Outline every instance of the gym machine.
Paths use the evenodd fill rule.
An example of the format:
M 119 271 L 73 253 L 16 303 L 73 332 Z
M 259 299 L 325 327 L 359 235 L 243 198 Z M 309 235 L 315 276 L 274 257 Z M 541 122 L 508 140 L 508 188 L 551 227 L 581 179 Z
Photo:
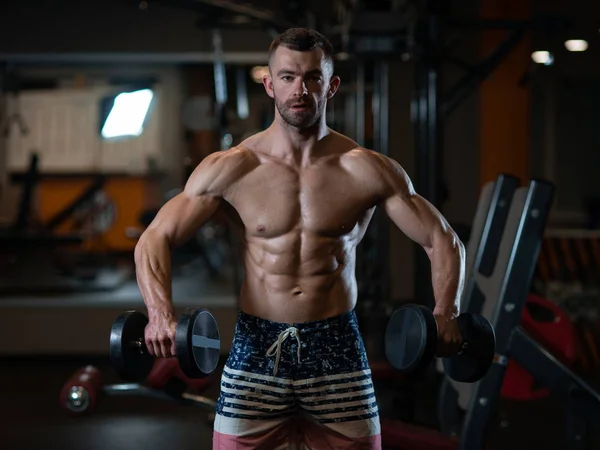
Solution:
M 526 301 L 534 270 L 526 270 L 535 267 L 553 191 L 551 186 L 544 182 L 533 181 L 528 189 L 518 187 L 520 181 L 513 177 L 501 176 L 494 186 L 487 185 L 481 199 L 483 210 L 487 209 L 487 215 L 476 217 L 472 237 L 469 243 L 467 279 L 461 307 L 463 311 L 480 313 L 487 317 L 496 329 L 496 323 L 490 317 L 494 303 L 508 312 L 513 312 L 516 303 Z M 439 419 L 443 431 L 462 436 L 468 425 L 461 411 L 449 407 L 457 396 L 467 416 L 472 413 L 468 409 L 474 406 L 465 404 L 472 386 L 453 384 L 445 377 L 441 385 L 439 405 Z M 496 350 L 495 363 L 485 379 L 500 368 L 503 372 L 508 362 L 505 353 L 505 338 L 501 328 Z M 532 211 L 529 220 L 537 219 L 539 228 L 531 229 L 532 225 L 523 216 L 517 217 L 521 209 L 525 213 L 528 209 Z M 495 399 L 487 397 L 479 401 L 486 405 L 495 403 Z M 522 308 L 515 312 L 517 320 L 512 327 L 518 326 L 521 316 Z M 544 189 L 540 193 L 535 191 L 539 186 Z M 533 197 L 536 193 L 540 200 Z M 464 431 L 460 432 L 461 423 Z
M 87 188 L 71 202 L 43 223 L 32 215 L 32 201 L 37 184 L 43 175 L 39 173 L 39 155 L 32 153 L 27 171 L 23 175 L 14 173 L 11 180 L 15 183 L 22 183 L 22 190 L 17 214 L 13 223 L 0 231 L 0 244 L 3 270 L 0 279 L 0 292 L 21 294 L 25 292 L 60 292 L 112 290 L 121 285 L 129 276 L 129 271 L 106 274 L 101 274 L 103 266 L 96 263 L 84 264 L 68 261 L 67 251 L 81 246 L 86 237 L 81 232 L 56 233 L 56 230 L 80 210 L 87 211 L 97 195 L 105 185 L 106 179 L 103 175 L 97 175 Z
M 481 313 L 485 298 L 483 293 L 476 283 L 472 272 L 480 273 L 488 277 L 493 273 L 503 233 L 506 227 L 510 206 L 520 181 L 514 177 L 501 174 L 494 183 L 488 183 L 483 189 L 477 207 L 469 242 L 466 247 L 466 279 L 461 306 L 461 311 Z M 441 387 L 438 412 L 440 425 L 443 432 L 456 437 L 463 418 L 458 410 L 447 407 L 447 404 L 456 405 L 456 392 L 449 384 L 448 378 L 444 376 Z M 438 365 L 438 370 L 443 373 L 443 369 Z

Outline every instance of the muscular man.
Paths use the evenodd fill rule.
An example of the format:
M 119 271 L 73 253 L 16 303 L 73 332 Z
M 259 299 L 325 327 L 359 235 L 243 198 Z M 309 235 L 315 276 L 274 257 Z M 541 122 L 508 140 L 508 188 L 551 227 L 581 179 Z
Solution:
M 357 299 L 355 272 L 355 251 L 377 206 L 382 207 L 396 226 L 425 249 L 430 258 L 436 306 L 434 312 L 440 330 L 439 356 L 456 353 L 460 337 L 456 319 L 464 275 L 464 246 L 439 212 L 415 192 L 408 176 L 397 162 L 368 149 L 327 127 L 325 119 L 326 102 L 335 95 L 341 81 L 333 72 L 332 46 L 321 34 L 305 29 L 290 29 L 275 39 L 270 48 L 269 73 L 263 80 L 267 94 L 275 100 L 275 120 L 268 129 L 249 138 L 235 148 L 210 155 L 200 163 L 186 183 L 185 191 L 165 204 L 139 241 L 135 253 L 138 282 L 150 317 L 145 336 L 149 352 L 164 358 L 175 353 L 176 318 L 171 297 L 170 250 L 199 227 L 222 205 L 233 209 L 243 231 L 246 274 L 239 300 L 239 314 L 230 354 L 222 373 L 213 440 L 213 449 L 279 449 L 296 448 L 325 449 L 381 449 L 378 411 L 369 365 L 354 310 Z

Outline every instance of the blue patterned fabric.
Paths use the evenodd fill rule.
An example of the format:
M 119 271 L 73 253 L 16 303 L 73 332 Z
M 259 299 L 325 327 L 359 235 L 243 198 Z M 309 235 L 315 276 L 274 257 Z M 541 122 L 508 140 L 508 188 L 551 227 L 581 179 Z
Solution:
M 275 323 L 240 312 L 236 326 L 231 351 L 222 375 L 221 390 L 217 406 L 217 416 L 233 419 L 262 420 L 281 419 L 301 410 L 320 423 L 329 424 L 363 420 L 378 420 L 378 411 L 366 352 L 355 313 L 352 311 L 329 319 L 295 324 Z M 278 341 L 285 334 L 285 339 L 280 341 L 280 353 L 278 363 L 275 348 Z M 369 426 L 370 433 L 376 430 L 378 426 Z M 273 356 L 266 355 L 271 348 Z
M 281 345 L 281 357 L 276 377 L 297 380 L 369 369 L 365 348 L 359 332 L 356 314 L 352 311 L 345 314 L 324 320 L 304 323 L 289 324 L 272 322 L 243 313 L 239 313 L 233 342 L 227 366 L 234 369 L 267 375 L 273 374 L 275 361 L 275 357 L 265 357 L 266 353 L 273 343 L 277 341 L 279 334 L 291 326 L 299 330 L 301 344 L 299 364 L 298 359 L 298 341 L 294 338 L 289 338 Z

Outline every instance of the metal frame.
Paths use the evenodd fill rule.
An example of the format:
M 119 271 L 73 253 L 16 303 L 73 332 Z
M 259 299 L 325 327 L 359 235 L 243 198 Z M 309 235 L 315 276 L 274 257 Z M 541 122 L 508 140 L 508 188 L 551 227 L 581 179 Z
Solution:
M 478 234 L 471 237 L 467 251 L 467 277 L 461 303 L 461 312 L 467 312 L 481 314 L 486 300 L 485 294 L 476 282 L 478 275 L 491 277 L 494 267 L 497 263 L 498 255 L 515 193 L 520 183 L 519 178 L 506 174 L 500 174 L 492 186 L 483 187 L 473 225 L 473 232 Z M 442 432 L 452 435 L 459 434 L 464 415 L 459 405 L 459 393 L 447 377 L 443 377 L 438 398 L 438 418 Z M 443 367 L 438 365 L 439 371 L 443 373 Z
M 389 230 L 389 222 L 383 211 L 378 208 L 375 212 L 358 250 L 361 256 L 356 271 L 359 284 L 359 294 L 365 313 L 372 311 L 374 306 L 377 311 L 381 311 L 385 301 L 390 298 Z M 368 145 L 372 143 L 365 143 L 365 90 L 366 70 L 373 70 L 372 108 L 373 114 L 373 149 L 384 155 L 389 155 L 389 63 L 385 60 L 380 60 L 376 62 L 361 58 L 357 67 L 356 118 L 356 126 L 355 137 L 359 145 Z
M 516 46 L 521 40 L 525 33 L 525 29 L 518 29 L 511 32 L 507 38 L 502 42 L 490 56 L 482 62 L 476 65 L 453 86 L 443 100 L 442 105 L 442 113 L 444 117 L 448 117 L 477 87 L 481 81 L 485 80 Z M 457 61 L 456 60 L 445 58 L 451 62 Z
M 173 393 L 169 393 L 167 389 L 163 390 L 151 388 L 142 384 L 134 383 L 117 384 L 107 385 L 102 387 L 102 393 L 107 396 L 130 396 L 153 397 L 161 400 L 172 401 L 180 404 L 196 406 L 210 413 L 214 413 L 216 406 L 216 401 L 208 397 L 195 394 L 189 392 Z
M 8 183 L 8 158 L 7 139 L 3 136 L 5 129 L 4 131 L 6 117 L 9 113 L 7 106 L 6 93 L 5 95 L 6 87 L 8 83 L 6 65 L 0 62 L 0 186 L 3 192 L 7 191 L 5 187 Z M 0 197 L 0 210 L 4 211 L 4 202 L 5 196 L 3 193 Z
M 472 20 L 443 22 L 441 17 L 431 11 L 428 17 L 420 22 L 417 35 L 422 52 L 418 59 L 415 81 L 415 90 L 416 94 L 414 120 L 417 142 L 417 183 L 419 192 L 440 209 L 443 198 L 440 185 L 443 142 L 441 135 L 444 120 L 490 75 L 521 40 L 527 29 L 537 22 L 529 21 L 500 21 Z M 506 40 L 502 43 L 486 58 L 477 64 L 469 64 L 453 57 L 442 47 L 442 26 L 461 29 L 478 28 L 486 29 L 499 28 L 512 30 Z M 466 74 L 444 94 L 440 95 L 440 78 L 441 66 L 446 60 L 467 70 Z
M 389 63 L 385 60 L 379 60 L 375 65 L 375 83 L 373 96 L 374 126 L 374 148 L 383 155 L 389 156 Z M 381 269 L 376 280 L 370 280 L 371 283 L 375 283 L 376 289 L 380 304 L 390 298 L 390 283 L 389 222 L 385 216 L 384 212 L 380 209 L 376 213 L 372 231 L 374 235 L 374 244 L 376 247 L 373 261 L 380 262 Z
M 512 175 L 501 174 L 494 184 L 494 188 L 478 245 L 470 277 L 465 286 L 461 308 L 465 312 L 480 314 L 482 310 L 485 299 L 483 292 L 477 287 L 475 274 L 481 274 L 487 276 L 491 276 L 497 257 L 502 237 L 506 224 L 513 196 L 521 180 Z
M 516 363 L 535 376 L 537 380 L 549 388 L 564 399 L 564 404 L 568 405 L 567 409 L 566 449 L 585 449 L 585 434 L 589 428 L 588 422 L 600 422 L 600 394 L 574 373 L 525 332 L 521 327 L 516 327 L 512 333 L 509 352 Z
M 196 0 L 196 2 L 206 4 L 232 13 L 241 15 L 249 18 L 277 28 L 291 28 L 298 25 L 284 18 L 279 17 L 271 10 L 264 8 L 259 8 L 249 3 L 243 3 L 238 1 L 224 0 Z
M 520 319 L 537 260 L 554 192 L 553 184 L 541 181 L 533 180 L 530 184 L 503 281 L 501 290 L 491 322 L 496 334 L 496 354 L 493 364 L 484 378 L 474 386 L 461 433 L 461 450 L 483 449 L 486 428 L 498 401 L 508 359 L 513 350 L 512 339 Z
M 366 93 L 365 82 L 366 84 L 365 75 L 365 64 L 363 60 L 357 61 L 356 76 L 356 112 L 355 137 L 358 144 L 365 147 L 365 97 Z
M 443 180 L 443 130 L 444 122 L 448 117 L 477 87 L 483 81 L 488 78 L 504 59 L 520 43 L 527 30 L 544 31 L 551 30 L 555 32 L 572 26 L 569 21 L 559 16 L 543 16 L 529 20 L 488 20 L 480 19 L 444 20 L 436 11 L 436 0 L 429 0 L 427 5 L 428 17 L 420 21 L 417 36 L 417 40 L 422 51 L 417 63 L 415 83 L 414 118 L 417 170 L 416 184 L 418 192 L 442 211 L 445 202 Z M 459 30 L 488 29 L 502 29 L 510 32 L 508 36 L 492 53 L 477 64 L 471 64 L 453 57 L 446 51 L 442 42 L 442 24 L 445 28 Z M 416 249 L 415 292 L 418 299 L 433 299 L 430 277 L 430 262 L 420 249 Z M 444 94 L 439 93 L 441 67 L 445 60 L 467 70 L 467 74 L 462 78 Z
M 0 53 L 0 62 L 15 64 L 28 64 L 32 65 L 53 64 L 116 64 L 120 63 L 139 64 L 176 64 L 199 63 L 212 63 L 216 60 L 214 52 L 182 52 L 156 53 L 98 52 L 96 53 Z M 226 63 L 239 64 L 263 64 L 268 61 L 268 52 L 223 52 L 222 61 Z
M 441 210 L 442 197 L 441 192 L 443 141 L 441 133 L 443 129 L 439 98 L 440 80 L 440 59 L 437 55 L 439 19 L 433 15 L 419 25 L 417 35 L 425 50 L 423 54 L 417 61 L 415 69 L 415 95 L 412 112 L 415 138 L 416 160 L 416 177 L 415 181 L 417 192 Z M 428 257 L 421 248 L 415 248 L 415 296 L 426 305 L 433 308 L 434 304 L 433 288 L 431 282 L 431 265 Z

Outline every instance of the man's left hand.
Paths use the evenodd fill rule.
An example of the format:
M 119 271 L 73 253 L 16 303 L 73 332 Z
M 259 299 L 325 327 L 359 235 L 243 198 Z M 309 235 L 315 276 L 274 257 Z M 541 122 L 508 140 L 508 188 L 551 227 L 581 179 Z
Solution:
M 457 355 L 462 345 L 462 337 L 456 318 L 451 319 L 444 315 L 434 313 L 438 328 L 438 343 L 436 356 L 441 357 L 449 357 Z

